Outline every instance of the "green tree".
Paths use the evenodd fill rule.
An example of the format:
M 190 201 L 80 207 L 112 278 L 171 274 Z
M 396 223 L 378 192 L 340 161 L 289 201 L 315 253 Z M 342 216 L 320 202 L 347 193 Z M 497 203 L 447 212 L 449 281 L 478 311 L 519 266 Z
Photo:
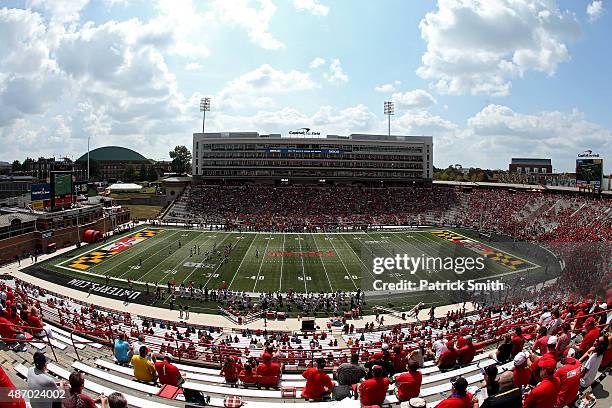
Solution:
M 136 172 L 134 166 L 130 165 L 127 165 L 124 171 L 123 176 L 124 181 L 132 181 L 134 180 L 136 176 Z
M 147 181 L 147 168 L 143 162 L 140 166 L 139 172 L 138 176 L 140 181 Z
M 15 160 L 12 164 L 12 172 L 17 172 L 22 170 L 22 166 L 19 160 Z
M 155 181 L 158 179 L 158 175 L 154 165 L 152 165 L 148 167 L 147 181 Z
M 179 174 L 183 174 L 187 173 L 190 169 L 191 159 L 192 158 L 191 153 L 185 146 L 179 145 L 174 148 L 174 150 L 169 152 L 169 155 L 172 160 L 172 171 Z

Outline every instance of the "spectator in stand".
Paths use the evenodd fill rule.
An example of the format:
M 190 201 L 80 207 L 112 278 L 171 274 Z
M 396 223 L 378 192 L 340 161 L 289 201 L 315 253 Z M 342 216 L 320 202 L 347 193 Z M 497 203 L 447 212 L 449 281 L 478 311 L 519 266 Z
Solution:
M 516 327 L 514 331 L 514 333 L 511 338 L 512 348 L 511 357 L 517 356 L 516 355 L 523 350 L 525 342 L 525 339 L 522 333 L 522 328 L 520 327 Z
M 536 340 L 532 346 L 532 352 L 536 352 L 542 355 L 546 354 L 548 350 L 547 344 L 548 340 L 547 330 L 546 327 L 541 326 L 538 330 L 538 336 Z
M 26 408 L 26 404 L 23 398 L 9 398 L 9 392 L 17 390 L 10 379 L 6 374 L 3 368 L 0 365 L 0 407 L 5 408 Z M 31 406 L 34 407 L 34 405 Z
M 172 359 L 170 355 L 165 355 L 160 361 L 156 361 L 155 355 L 153 359 L 155 369 L 158 375 L 159 382 L 164 385 L 166 384 L 178 387 L 182 384 L 185 380 L 180 371 L 176 366 L 172 364 Z
M 442 335 L 443 334 L 438 334 L 437 338 L 432 345 L 431 349 L 434 354 L 434 360 L 438 360 L 440 356 L 447 348 L 446 344 L 447 344 Z
M 605 353 L 608 347 L 608 337 L 603 336 L 598 339 L 595 342 L 594 348 L 581 357 L 580 361 L 583 362 L 586 358 L 586 362 L 584 363 L 580 382 L 580 386 L 583 388 L 589 387 L 596 379 L 598 375 L 598 371 L 602 362 L 604 353 Z
M 547 306 L 543 306 L 543 312 L 539 320 L 539 326 L 542 327 L 547 327 L 550 322 L 552 319 L 552 315 L 549 311 Z
M 372 378 L 366 380 L 359 384 L 358 391 L 359 398 L 362 406 L 379 406 L 383 404 L 385 400 L 389 386 L 389 379 L 384 375 L 384 371 L 382 367 L 378 365 L 372 366 Z
M 522 408 L 522 396 L 521 389 L 515 385 L 514 377 L 512 372 L 506 371 L 501 374 L 499 378 L 499 391 L 492 395 L 490 393 L 480 406 L 480 408 Z M 478 402 L 474 402 L 473 408 L 478 408 L 479 406 Z
M 58 384 L 53 377 L 47 374 L 47 359 L 44 353 L 40 351 L 36 351 L 34 354 L 33 359 L 34 366 L 28 369 L 27 378 L 28 389 L 31 390 L 51 392 L 58 389 Z M 51 408 L 53 404 L 53 400 L 49 399 L 41 399 L 34 398 L 30 399 L 31 408 Z
M 506 334 L 503 338 L 503 342 L 499 345 L 496 351 L 490 354 L 490 357 L 501 363 L 507 362 L 511 359 L 512 347 L 511 336 Z
M 579 346 L 581 355 L 584 355 L 593 345 L 599 336 L 600 332 L 593 317 L 589 317 L 585 322 L 585 326 L 586 332 L 582 341 Z
M 7 339 L 9 341 L 3 340 L 5 342 L 13 347 L 13 351 L 23 351 L 27 350 L 27 346 L 23 342 L 19 341 L 10 341 L 13 340 L 25 340 L 26 338 L 25 334 L 21 329 L 17 328 L 15 324 L 11 322 L 2 316 L 0 316 L 0 338 Z
M 227 384 L 234 386 L 236 386 L 238 381 L 240 372 L 243 368 L 237 364 L 232 357 L 227 357 L 225 362 L 220 372 L 220 375 L 223 375 Z
M 126 339 L 126 334 L 122 332 L 119 335 L 117 339 L 115 339 L 114 346 L 114 354 L 115 358 L 119 364 L 126 364 L 130 361 L 129 354 L 130 350 L 130 346 Z
M 538 368 L 538 377 L 542 379 L 537 386 L 528 394 L 524 401 L 523 408 L 554 408 L 556 403 L 560 387 L 560 380 L 554 376 L 556 365 L 556 361 L 549 356 L 542 356 L 539 361 Z
M 307 380 L 301 394 L 302 398 L 309 399 L 315 401 L 321 401 L 326 396 L 330 394 L 334 386 L 332 381 L 328 374 L 324 372 L 325 366 L 325 359 L 319 358 L 316 362 L 316 367 L 311 367 L 305 370 L 302 376 Z
M 419 396 L 422 383 L 422 373 L 418 370 L 420 365 L 414 360 L 409 360 L 407 365 L 408 371 L 398 375 L 395 378 L 395 394 L 399 401 L 408 401 L 412 398 Z
M 447 342 L 446 345 L 447 349 L 443 352 L 441 354 L 437 361 L 437 366 L 442 370 L 449 370 L 454 368 L 457 363 L 457 359 L 458 355 L 456 351 L 452 342 Z
M 107 398 L 108 408 L 128 408 L 128 404 L 126 399 L 124 395 L 118 392 L 115 392 L 110 394 Z M 103 404 L 101 408 L 106 408 Z
M 580 380 L 582 368 L 580 362 L 575 357 L 575 350 L 572 348 L 568 348 L 561 359 L 563 366 L 556 371 L 555 376 L 560 380 L 560 388 L 557 399 L 556 407 L 562 407 L 569 406 L 577 398 L 580 385 Z
M 403 372 L 406 368 L 407 362 L 407 352 L 403 349 L 401 345 L 396 345 L 393 347 L 393 351 L 390 357 L 390 359 L 393 364 L 393 373 Z
M 487 395 L 496 395 L 499 391 L 499 383 L 497 380 L 498 370 L 496 364 L 491 364 L 484 369 L 484 379 L 487 392 Z
M 570 344 L 571 340 L 571 323 L 563 323 L 561 327 L 562 327 L 562 333 L 557 337 L 557 341 L 556 350 L 557 355 L 563 355 L 567 350 Z
M 136 341 L 132 342 L 130 346 L 129 355 L 129 359 L 130 359 L 134 356 L 132 355 L 139 353 L 140 347 L 142 346 L 146 346 L 145 341 L 144 335 L 143 334 L 139 334 Z M 150 353 L 148 349 L 147 354 Z
M 69 381 L 70 389 L 67 397 L 62 402 L 62 408 L 96 408 L 96 402 L 86 394 L 83 393 L 84 383 L 84 374 L 74 370 L 69 377 Z
M 560 317 L 560 314 L 558 309 L 554 309 L 551 313 L 552 318 L 551 319 L 546 326 L 547 328 L 547 332 L 548 336 L 557 334 L 558 329 L 561 327 L 562 321 Z
M 513 363 L 514 367 L 513 370 L 514 382 L 516 386 L 520 388 L 529 384 L 532 374 L 531 370 L 528 366 L 528 357 L 526 352 L 519 352 L 514 358 Z
M 31 329 L 31 334 L 36 337 L 44 337 L 43 323 L 42 319 L 39 314 L 38 309 L 32 307 L 28 316 L 27 325 L 31 327 L 37 329 Z
M 139 354 L 132 357 L 131 361 L 135 378 L 140 381 L 148 383 L 151 382 L 156 382 L 158 376 L 154 365 L 147 357 L 148 350 L 146 346 L 141 346 L 139 350 Z
M 247 363 L 244 366 L 244 367 L 240 373 L 239 374 L 239 379 L 241 383 L 245 386 L 253 385 L 257 384 L 257 377 L 255 373 L 252 368 L 251 364 Z
M 476 401 L 477 404 L 478 400 L 472 396 L 472 394 L 467 391 L 468 383 L 466 379 L 462 377 L 458 377 L 452 381 L 451 395 L 436 405 L 436 408 L 472 408 Z
M 350 363 L 344 363 L 339 366 L 335 373 L 335 377 L 339 385 L 346 386 L 350 386 L 359 383 L 366 375 L 366 371 L 364 367 L 359 364 L 359 356 L 356 352 L 351 355 L 351 359 Z
M 462 366 L 470 364 L 473 360 L 475 356 L 475 348 L 472 341 L 472 337 L 470 335 L 466 335 L 464 338 L 465 345 L 458 350 L 457 363 Z
M 419 367 L 423 367 L 424 365 L 424 361 L 426 353 L 425 346 L 423 341 L 419 341 L 418 346 L 418 347 L 409 354 L 408 359 L 416 361 L 418 363 Z
M 258 380 L 258 384 L 261 386 L 270 387 L 277 387 L 280 379 L 280 374 L 281 370 L 279 364 L 271 362 L 272 356 L 268 353 L 264 353 L 262 356 L 262 361 L 257 368 L 256 372 Z

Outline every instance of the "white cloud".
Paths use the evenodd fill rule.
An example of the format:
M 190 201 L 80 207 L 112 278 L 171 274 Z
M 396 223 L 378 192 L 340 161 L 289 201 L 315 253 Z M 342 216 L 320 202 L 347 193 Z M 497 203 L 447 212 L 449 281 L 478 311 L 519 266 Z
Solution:
M 58 23 L 65 23 L 79 20 L 81 10 L 89 3 L 89 0 L 26 0 L 26 7 L 44 11 L 44 12 L 50 16 L 51 20 Z
M 319 16 L 327 16 L 329 11 L 329 7 L 321 4 L 316 0 L 293 0 L 293 4 L 296 9 L 310 12 L 314 15 Z
M 185 65 L 185 70 L 190 71 L 197 71 L 202 69 L 203 68 L 202 64 L 201 64 L 197 62 L 191 62 Z
M 333 83 L 345 83 L 349 81 L 349 77 L 344 72 L 341 66 L 340 60 L 336 58 L 332 60 L 329 66 L 329 73 L 324 73 L 324 77 L 328 82 Z
M 230 1 L 224 0 L 215 0 L 210 5 L 210 9 L 215 16 L 223 23 L 242 28 L 246 30 L 251 41 L 255 44 L 265 49 L 279 49 L 284 47 L 283 43 L 277 39 L 268 31 L 270 22 L 276 11 L 276 7 L 271 0 L 234 0 Z
M 285 72 L 274 68 L 268 64 L 264 64 L 254 70 L 246 73 L 231 81 L 221 90 L 215 98 L 221 107 L 232 108 L 239 108 L 252 105 L 259 107 L 265 106 L 269 107 L 274 104 L 268 95 L 309 90 L 318 86 L 310 77 L 309 73 L 293 70 Z M 268 99 L 261 100 L 262 97 L 268 97 Z
M 605 12 L 602 0 L 595 0 L 591 2 L 593 3 L 588 4 L 586 11 L 587 14 L 590 22 L 593 22 L 600 18 L 603 14 Z
M 490 104 L 468 119 L 466 128 L 451 138 L 444 138 L 445 148 L 437 150 L 444 163 L 449 164 L 460 160 L 473 166 L 506 168 L 510 158 L 518 156 L 553 158 L 553 167 L 570 171 L 575 163 L 576 154 L 587 149 L 592 149 L 606 156 L 612 155 L 612 131 L 585 119 L 585 114 L 575 109 L 571 112 L 553 111 L 545 111 L 533 114 L 519 113 L 506 106 Z
M 325 64 L 326 60 L 320 57 L 316 57 L 309 63 L 310 68 L 315 69 Z
M 430 94 L 426 91 L 421 89 L 417 89 L 415 90 L 409 91 L 402 93 L 393 93 L 391 98 L 396 104 L 398 108 L 412 109 L 421 108 L 427 108 L 437 103 L 436 99 Z
M 388 84 L 383 84 L 375 87 L 374 90 L 378 92 L 387 93 L 395 92 L 396 90 L 395 85 L 392 83 L 386 83 Z
M 552 76 L 560 64 L 570 59 L 567 43 L 577 38 L 580 32 L 579 26 L 573 13 L 559 9 L 554 0 L 501 0 L 497 1 L 479 0 L 438 0 L 438 10 L 426 14 L 420 23 L 421 34 L 427 45 L 427 50 L 422 57 L 422 65 L 416 70 L 419 76 L 433 81 L 432 85 L 441 93 L 457 95 L 467 93 L 501 96 L 509 93 L 512 79 L 530 70 L 540 71 Z

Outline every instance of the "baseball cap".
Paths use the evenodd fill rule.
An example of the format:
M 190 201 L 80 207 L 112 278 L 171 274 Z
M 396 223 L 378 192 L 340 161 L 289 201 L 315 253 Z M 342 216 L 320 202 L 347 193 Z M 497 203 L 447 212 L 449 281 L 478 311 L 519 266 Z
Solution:
M 607 303 L 603 302 L 605 303 L 600 304 L 599 307 L 599 308 L 604 309 L 604 310 L 608 308 Z
M 576 353 L 575 349 L 573 348 L 568 348 L 563 352 L 563 356 L 567 358 L 574 358 Z
M 426 402 L 423 398 L 415 397 L 417 398 L 412 398 L 408 401 L 402 402 L 401 407 L 402 408 L 422 408 L 426 407 Z
M 527 360 L 527 356 L 526 353 L 522 352 L 520 352 L 516 354 L 513 361 L 514 361 L 514 366 L 519 366 L 525 364 Z
M 384 350 L 386 350 L 390 347 L 389 346 L 387 343 L 383 343 L 381 347 L 383 351 Z
M 472 336 L 470 335 L 466 335 L 465 337 L 464 335 L 464 340 L 467 342 L 472 342 Z
M 586 327 L 587 326 L 596 324 L 595 323 L 595 319 L 593 317 L 589 317 L 585 322 Z
M 556 362 L 553 358 L 548 356 L 549 355 L 543 355 L 538 361 L 538 366 L 541 368 L 547 369 L 551 370 L 556 368 Z
M 555 336 L 550 336 L 548 339 L 547 344 L 550 345 L 555 345 L 557 342 L 557 337 Z
M 262 360 L 267 361 L 271 360 L 272 356 L 268 353 L 264 353 L 262 356 Z

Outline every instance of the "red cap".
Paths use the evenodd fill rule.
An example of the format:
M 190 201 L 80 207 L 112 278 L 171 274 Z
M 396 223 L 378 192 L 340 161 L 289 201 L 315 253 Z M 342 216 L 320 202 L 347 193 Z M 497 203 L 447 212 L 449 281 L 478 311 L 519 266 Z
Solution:
M 551 357 L 547 355 L 543 355 L 538 361 L 538 367 L 546 369 L 551 370 L 556 368 L 556 361 Z
M 262 356 L 262 360 L 266 361 L 270 361 L 272 358 L 272 356 L 268 353 L 264 353 Z
M 595 319 L 592 317 L 590 317 L 586 319 L 585 324 L 587 326 L 596 324 L 595 323 Z

